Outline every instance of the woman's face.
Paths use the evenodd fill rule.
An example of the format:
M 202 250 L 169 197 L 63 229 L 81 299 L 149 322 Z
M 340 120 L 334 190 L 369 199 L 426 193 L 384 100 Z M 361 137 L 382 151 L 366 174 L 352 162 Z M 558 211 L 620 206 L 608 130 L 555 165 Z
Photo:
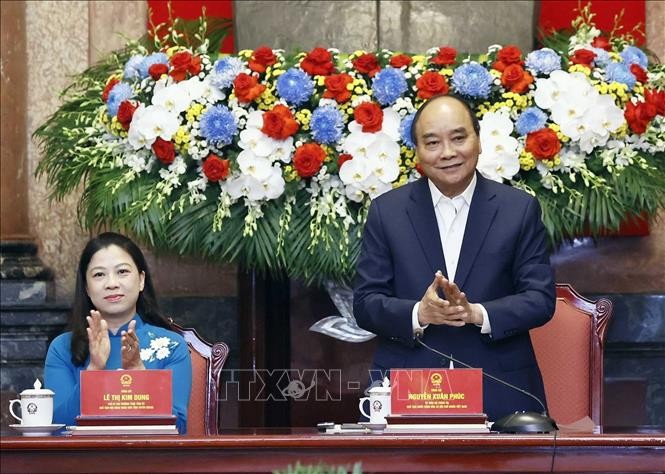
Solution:
M 92 258 L 86 272 L 86 288 L 93 305 L 109 323 L 115 326 L 119 326 L 130 320 L 136 312 L 136 305 L 140 291 L 143 291 L 145 274 L 139 271 L 131 256 L 121 248 L 115 245 L 111 245 L 97 251 Z

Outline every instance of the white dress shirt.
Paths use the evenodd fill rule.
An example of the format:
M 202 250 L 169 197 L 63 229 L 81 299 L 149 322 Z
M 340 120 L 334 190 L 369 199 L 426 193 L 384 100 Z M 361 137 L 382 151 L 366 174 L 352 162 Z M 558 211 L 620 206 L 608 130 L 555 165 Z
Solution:
M 434 208 L 449 281 L 454 282 L 470 206 L 477 181 L 475 173 L 470 183 L 462 193 L 452 198 L 447 197 L 441 193 L 430 179 L 428 183 Z M 414 305 L 412 312 L 412 324 L 414 332 L 423 330 L 428 326 L 420 326 L 418 319 L 418 310 L 420 302 Z M 481 333 L 486 334 L 492 333 L 487 310 L 480 304 L 483 315 L 483 321 L 481 326 Z

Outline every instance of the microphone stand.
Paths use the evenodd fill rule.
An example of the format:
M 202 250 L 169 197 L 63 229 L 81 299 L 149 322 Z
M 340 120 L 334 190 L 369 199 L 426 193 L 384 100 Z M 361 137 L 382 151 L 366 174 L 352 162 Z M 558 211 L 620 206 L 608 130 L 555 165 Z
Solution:
M 543 413 L 529 412 L 517 412 L 508 415 L 496 421 L 492 426 L 491 431 L 503 433 L 540 433 L 558 430 L 556 423 L 548 414 L 544 404 L 541 400 L 534 395 L 518 387 L 488 373 L 482 370 L 482 374 L 490 379 L 519 392 L 535 400 L 543 409 Z M 416 332 L 416 339 L 419 344 L 434 353 L 450 360 L 464 367 L 473 369 L 473 367 L 455 358 L 451 355 L 442 353 L 426 344 L 422 339 L 423 335 L 422 332 Z

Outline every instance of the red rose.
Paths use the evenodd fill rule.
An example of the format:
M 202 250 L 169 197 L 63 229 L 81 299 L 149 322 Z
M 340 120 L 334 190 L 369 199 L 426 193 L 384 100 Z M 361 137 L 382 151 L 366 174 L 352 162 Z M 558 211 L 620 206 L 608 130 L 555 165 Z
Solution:
M 199 56 L 193 56 L 189 51 L 182 51 L 173 55 L 169 60 L 172 68 L 170 75 L 177 83 L 187 78 L 187 74 L 196 75 L 201 71 L 201 60 Z
M 645 90 L 645 99 L 646 103 L 653 104 L 655 107 L 658 115 L 665 116 L 665 90 L 656 91 L 654 90 Z
M 332 74 L 335 68 L 332 59 L 332 55 L 324 48 L 318 47 L 310 51 L 300 64 L 301 69 L 313 76 L 316 75 L 321 75 L 326 76 Z
M 522 52 L 517 46 L 513 45 L 509 45 L 502 48 L 497 54 L 497 60 L 507 65 L 512 64 L 523 64 L 522 57 Z
M 514 64 L 523 65 L 522 54 L 521 50 L 517 46 L 509 45 L 499 50 L 497 54 L 497 61 L 491 67 L 501 72 L 509 65 Z
M 597 55 L 592 51 L 585 49 L 577 49 L 574 53 L 570 58 L 570 62 L 574 64 L 580 64 L 591 68 L 593 62 Z
M 425 176 L 425 173 L 420 163 L 416 163 L 415 168 L 417 172 L 418 172 L 420 176 Z
M 203 172 L 209 182 L 217 182 L 221 180 L 225 180 L 229 173 L 229 159 L 223 159 L 213 154 L 209 154 L 202 167 Z
M 426 71 L 416 82 L 416 87 L 418 88 L 418 92 L 417 96 L 422 99 L 428 99 L 436 95 L 448 94 L 449 87 L 446 78 L 440 74 L 433 71 Z
M 343 72 L 342 74 L 332 75 L 326 77 L 324 82 L 326 89 L 322 97 L 327 98 L 334 99 L 339 103 L 343 103 L 349 100 L 351 96 L 351 91 L 347 89 L 347 86 L 353 82 L 353 78 L 349 75 Z
M 353 159 L 353 156 L 350 154 L 343 153 L 339 155 L 338 158 L 337 165 L 338 163 L 338 168 L 341 168 L 344 163 Z
M 366 74 L 372 77 L 381 69 L 377 58 L 374 54 L 366 53 L 354 59 L 352 62 L 355 69 L 361 73 Z
M 372 102 L 362 102 L 354 111 L 354 118 L 362 127 L 362 131 L 366 133 L 372 133 L 382 130 L 383 112 L 379 105 Z
M 174 145 L 171 141 L 167 141 L 157 137 L 155 141 L 152 146 L 152 150 L 153 150 L 156 156 L 162 163 L 166 165 L 170 165 L 174 161 L 175 157 L 175 150 Z
M 457 52 L 455 48 L 449 47 L 440 47 L 437 56 L 430 59 L 430 63 L 440 65 L 450 65 L 455 63 L 456 61 Z
M 528 152 L 532 153 L 536 159 L 552 159 L 558 154 L 561 148 L 561 145 L 556 133 L 549 128 L 541 128 L 543 129 L 528 133 L 527 136 L 525 148 Z
M 409 66 L 413 61 L 411 57 L 407 55 L 403 54 L 398 54 L 392 56 L 389 63 L 391 66 L 398 69 L 405 66 Z
M 200 56 L 197 56 L 193 57 L 191 62 L 188 68 L 188 72 L 192 75 L 198 75 L 201 71 L 202 67 L 201 66 L 201 60 Z
M 281 104 L 278 104 L 270 111 L 263 113 L 263 126 L 261 130 L 262 132 L 271 137 L 278 140 L 283 140 L 295 134 L 299 128 L 298 123 L 294 120 L 289 108 Z
M 120 82 L 120 80 L 116 78 L 111 78 L 107 83 L 102 93 L 102 99 L 105 103 L 106 102 L 108 101 L 108 97 L 113 87 Z
M 259 46 L 253 53 L 248 63 L 249 68 L 253 71 L 260 73 L 265 72 L 267 67 L 272 65 L 276 63 L 277 59 L 272 49 L 268 47 L 264 46 Z
M 518 64 L 511 64 L 506 67 L 502 73 L 501 82 L 503 86 L 511 91 L 511 92 L 520 94 L 526 91 L 529 85 L 533 82 L 533 78 L 530 73 L 526 71 Z
M 325 152 L 321 146 L 315 143 L 307 143 L 297 148 L 294 155 L 293 161 L 294 167 L 300 177 L 305 178 L 311 177 L 317 174 L 321 167 L 324 161 L 326 156 Z
M 612 47 L 612 46 L 607 37 L 603 36 L 599 36 L 593 39 L 592 46 L 594 47 L 603 49 L 607 51 L 611 51 Z
M 168 65 L 161 63 L 157 63 L 149 66 L 148 72 L 152 79 L 156 81 L 160 79 L 162 75 L 168 73 Z
M 234 87 L 234 92 L 239 101 L 245 103 L 251 102 L 260 96 L 265 91 L 265 86 L 257 83 L 258 81 L 256 77 L 243 73 L 239 73 L 233 83 Z
M 174 54 L 170 59 L 171 66 L 175 69 L 187 69 L 192 60 L 192 54 L 188 51 L 182 51 Z
M 637 134 L 641 134 L 645 132 L 650 122 L 658 113 L 657 108 L 653 103 L 641 102 L 634 104 L 629 101 L 626 106 L 624 116 L 631 130 Z
M 637 64 L 633 64 L 629 67 L 631 72 L 635 77 L 637 81 L 643 84 L 646 84 L 648 79 L 646 71 L 638 65 Z
M 132 101 L 128 100 L 124 100 L 120 105 L 118 109 L 117 116 L 118 122 L 123 126 L 124 130 L 128 130 L 133 117 L 134 112 L 137 108 Z

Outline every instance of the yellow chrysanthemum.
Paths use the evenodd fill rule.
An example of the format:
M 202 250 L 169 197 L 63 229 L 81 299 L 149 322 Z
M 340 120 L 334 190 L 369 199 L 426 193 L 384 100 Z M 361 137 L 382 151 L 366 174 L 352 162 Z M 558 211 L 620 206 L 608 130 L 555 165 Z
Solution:
M 591 72 L 590 68 L 586 66 L 579 64 L 571 64 L 568 69 L 569 72 L 580 72 L 586 75 L 586 76 L 590 76 Z
M 186 114 L 186 118 L 188 123 L 191 123 L 195 121 L 195 120 L 199 118 L 203 111 L 204 107 L 203 105 L 198 103 L 195 103 L 187 109 Z
M 525 151 L 523 151 L 520 155 L 519 159 L 520 167 L 523 171 L 528 171 L 535 168 L 536 162 L 534 158 L 532 153 Z
M 295 117 L 296 121 L 301 124 L 301 125 L 304 130 L 308 130 L 309 129 L 309 125 L 311 118 L 312 112 L 308 109 L 303 109 L 297 112 L 296 111 Z

